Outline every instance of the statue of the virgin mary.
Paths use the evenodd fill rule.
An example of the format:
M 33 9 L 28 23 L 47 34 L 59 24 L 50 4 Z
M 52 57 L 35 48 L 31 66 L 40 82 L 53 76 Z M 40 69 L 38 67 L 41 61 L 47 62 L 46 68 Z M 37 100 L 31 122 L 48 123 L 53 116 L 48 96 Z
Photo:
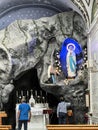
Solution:
M 67 46 L 68 54 L 67 52 L 66 60 L 66 64 L 68 77 L 72 77 L 71 78 L 76 76 L 76 55 L 74 51 L 75 49 L 75 45 L 73 43 L 69 43 Z
M 83 54 L 81 46 L 77 41 L 71 38 L 68 38 L 64 40 L 62 44 L 62 46 L 60 52 L 60 61 L 62 69 L 63 72 L 66 78 L 75 78 L 77 76 L 77 72 L 82 64 L 83 62 Z

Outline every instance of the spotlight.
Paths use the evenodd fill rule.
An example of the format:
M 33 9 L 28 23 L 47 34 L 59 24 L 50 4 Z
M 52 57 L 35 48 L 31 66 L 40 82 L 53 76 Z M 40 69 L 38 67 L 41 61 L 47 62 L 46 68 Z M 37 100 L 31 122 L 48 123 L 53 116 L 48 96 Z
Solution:
M 84 54 L 87 54 L 87 51 L 84 51 Z
M 58 60 L 55 60 L 55 63 L 58 63 Z
M 84 61 L 88 60 L 86 59 L 88 58 L 84 57 Z

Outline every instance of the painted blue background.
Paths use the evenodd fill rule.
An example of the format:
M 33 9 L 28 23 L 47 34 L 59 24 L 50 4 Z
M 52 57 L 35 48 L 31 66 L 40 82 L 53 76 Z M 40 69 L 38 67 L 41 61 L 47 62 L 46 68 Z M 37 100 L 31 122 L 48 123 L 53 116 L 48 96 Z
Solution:
M 62 44 L 60 52 L 60 61 L 62 70 L 65 76 L 67 77 L 67 73 L 66 62 L 66 57 L 68 52 L 67 47 L 67 46 L 69 43 L 73 43 L 75 46 L 75 50 L 74 51 L 76 54 L 77 70 L 79 69 L 79 64 L 80 66 L 83 62 L 83 52 L 80 44 L 75 40 L 71 38 L 67 38 L 67 40 L 66 38 Z

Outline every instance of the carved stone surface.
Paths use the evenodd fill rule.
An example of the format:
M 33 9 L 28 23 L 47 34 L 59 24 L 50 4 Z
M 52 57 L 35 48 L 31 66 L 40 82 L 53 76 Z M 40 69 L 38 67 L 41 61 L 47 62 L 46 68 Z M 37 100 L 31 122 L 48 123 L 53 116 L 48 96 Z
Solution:
M 75 111 L 81 111 L 80 118 L 76 115 L 79 119 L 75 119 L 82 122 L 84 121 L 80 119 L 84 119 L 81 116 L 84 115 L 85 104 L 84 99 L 85 101 L 84 93 L 85 95 L 85 90 L 87 86 L 87 69 L 79 70 L 76 78 L 67 80 L 66 79 L 63 75 L 63 71 L 58 78 L 56 84 L 51 83 L 47 83 L 48 77 L 48 73 L 47 71 L 50 64 L 51 60 L 53 60 L 53 55 L 54 50 L 60 50 L 63 40 L 68 37 L 72 37 L 73 39 L 77 39 L 83 49 L 85 45 L 86 47 L 86 40 L 85 25 L 82 19 L 77 13 L 73 12 L 66 12 L 64 13 L 58 14 L 52 17 L 42 18 L 38 20 L 18 20 L 13 23 L 0 32 L 0 42 L 1 40 L 0 49 L 1 58 L 0 62 L 3 64 L 0 64 L 0 86 L 1 94 L 0 92 L 1 99 L 1 103 L 3 102 L 7 102 L 8 100 L 9 94 L 13 88 L 12 84 L 10 84 L 10 81 L 16 78 L 20 74 L 25 71 L 34 67 L 36 67 L 38 71 L 38 76 L 40 80 L 40 85 L 44 90 L 53 94 L 58 97 L 61 94 L 65 95 L 66 100 L 71 102 L 71 104 L 75 107 Z M 9 89 L 7 92 L 7 86 Z M 8 84 L 12 86 L 9 87 Z

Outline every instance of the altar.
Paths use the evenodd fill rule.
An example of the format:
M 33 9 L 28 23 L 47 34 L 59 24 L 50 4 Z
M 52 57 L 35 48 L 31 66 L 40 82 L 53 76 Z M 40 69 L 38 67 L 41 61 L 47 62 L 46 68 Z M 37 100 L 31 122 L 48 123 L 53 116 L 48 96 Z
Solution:
M 34 130 L 37 129 L 41 130 L 40 129 L 46 130 L 46 124 L 49 124 L 49 115 L 45 115 L 43 112 L 43 110 L 48 109 L 46 108 L 40 108 L 32 107 L 31 109 L 31 113 L 32 117 L 31 115 L 31 121 L 28 125 L 28 130 L 33 130 L 34 127 Z
M 53 110 L 46 107 L 44 107 L 48 105 L 47 104 L 45 105 L 41 104 L 43 103 L 38 103 L 33 107 L 31 107 L 31 120 L 32 121 L 28 122 L 28 130 L 46 130 L 46 128 L 47 130 L 46 125 L 49 124 L 49 115 L 52 111 Z M 19 104 L 17 104 L 16 107 L 16 114 L 18 109 Z M 18 123 L 16 122 L 16 130 L 18 127 Z M 16 120 L 17 122 L 17 114 L 16 116 Z M 23 126 L 22 125 L 22 130 L 23 130 Z

